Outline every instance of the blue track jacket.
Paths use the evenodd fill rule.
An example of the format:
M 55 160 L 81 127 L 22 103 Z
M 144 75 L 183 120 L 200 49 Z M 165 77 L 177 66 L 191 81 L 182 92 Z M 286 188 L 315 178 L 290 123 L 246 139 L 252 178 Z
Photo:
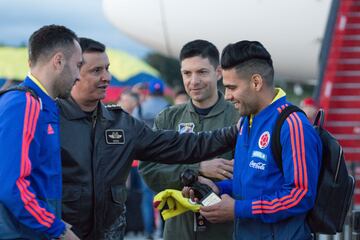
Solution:
M 282 146 L 283 173 L 278 167 L 274 159 L 271 148 L 272 132 L 279 114 L 285 106 L 290 105 L 286 100 L 285 92 L 280 89 L 278 95 L 270 105 L 253 117 L 251 127 L 249 123 L 249 118 L 244 116 L 242 126 L 239 132 L 235 153 L 235 158 L 233 179 L 216 183 L 222 194 L 227 193 L 235 198 L 235 217 L 242 222 L 236 225 L 238 236 L 235 232 L 236 239 L 267 239 L 266 236 L 275 236 L 275 239 L 307 239 L 311 232 L 304 220 L 307 212 L 314 206 L 318 177 L 321 165 L 322 151 L 321 140 L 304 114 L 297 112 L 291 114 L 285 121 L 281 129 L 280 141 Z M 287 227 L 276 228 L 276 223 L 283 225 L 287 223 Z M 272 223 L 271 227 L 266 230 L 262 229 L 268 223 Z M 272 232 L 267 234 L 267 230 Z
M 49 239 L 60 236 L 65 230 L 65 225 L 60 219 L 61 194 L 62 186 L 58 110 L 55 102 L 28 77 L 27 77 L 22 84 L 34 90 L 39 98 L 39 102 L 27 92 L 19 91 L 11 91 L 4 94 L 0 97 L 0 181 L 0 239 Z

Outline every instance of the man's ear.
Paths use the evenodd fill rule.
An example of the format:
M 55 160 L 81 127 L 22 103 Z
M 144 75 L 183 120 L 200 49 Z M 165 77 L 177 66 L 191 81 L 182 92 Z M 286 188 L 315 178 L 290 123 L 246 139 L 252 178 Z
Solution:
M 51 60 L 53 66 L 56 72 L 57 71 L 62 71 L 65 65 L 65 57 L 63 53 L 61 52 L 56 52 L 53 56 Z
M 264 80 L 260 74 L 253 74 L 251 78 L 251 83 L 253 87 L 256 91 L 260 91 L 263 87 L 264 83 Z
M 216 74 L 216 77 L 218 81 L 222 79 L 222 69 L 220 65 L 218 65 L 215 70 Z

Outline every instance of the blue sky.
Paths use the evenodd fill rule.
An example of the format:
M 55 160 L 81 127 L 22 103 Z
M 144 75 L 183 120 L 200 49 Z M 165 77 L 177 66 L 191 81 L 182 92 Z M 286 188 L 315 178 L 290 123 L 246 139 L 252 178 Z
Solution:
M 42 0 L 0 0 L 0 43 L 8 45 L 16 46 L 27 42 L 28 38 L 32 32 L 44 25 L 53 24 L 57 24 L 64 25 L 75 31 L 79 37 L 89 37 L 104 43 L 106 46 L 123 50 L 133 55 L 141 57 L 151 50 L 144 46 L 130 39 L 120 32 L 107 21 L 102 10 L 101 0 L 50 0 L 46 1 Z

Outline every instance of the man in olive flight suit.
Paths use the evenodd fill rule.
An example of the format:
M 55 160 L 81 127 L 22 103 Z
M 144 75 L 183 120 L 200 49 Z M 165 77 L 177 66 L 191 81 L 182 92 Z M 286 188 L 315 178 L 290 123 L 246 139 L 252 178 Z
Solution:
M 231 103 L 225 101 L 223 94 L 218 91 L 217 86 L 218 79 L 221 79 L 221 69 L 219 63 L 219 53 L 216 47 L 210 42 L 203 40 L 196 40 L 185 44 L 180 53 L 181 69 L 182 76 L 185 89 L 191 99 L 187 103 L 170 107 L 159 114 L 155 121 L 155 128 L 176 130 L 181 133 L 190 132 L 195 132 L 211 130 L 235 124 L 239 118 L 239 114 Z M 233 164 L 233 156 L 232 152 L 228 152 L 214 159 L 195 164 L 179 165 L 170 165 L 147 162 L 141 162 L 139 167 L 140 173 L 150 188 L 157 192 L 167 189 L 182 189 L 182 187 L 179 176 L 185 169 L 189 168 L 204 176 L 209 177 L 215 180 L 232 178 Z M 224 239 L 232 239 L 233 227 L 233 223 L 213 224 L 207 222 L 205 227 L 200 224 L 201 217 L 197 214 L 188 212 L 165 221 L 164 234 L 164 240 L 183 239 L 211 240 Z

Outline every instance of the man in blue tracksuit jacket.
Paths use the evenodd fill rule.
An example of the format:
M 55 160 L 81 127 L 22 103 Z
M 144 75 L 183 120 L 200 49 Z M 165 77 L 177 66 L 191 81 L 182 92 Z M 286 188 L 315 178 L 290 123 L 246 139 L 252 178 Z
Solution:
M 233 102 L 242 116 L 240 129 L 235 150 L 235 158 L 233 179 L 214 183 L 207 179 L 199 178 L 201 182 L 206 183 L 212 187 L 214 191 L 220 194 L 222 199 L 220 203 L 207 207 L 202 207 L 200 213 L 212 222 L 222 222 L 235 219 L 234 239 L 285 239 L 298 240 L 312 239 L 311 233 L 306 221 L 306 214 L 313 207 L 316 195 L 317 182 L 321 164 L 322 150 L 321 140 L 304 114 L 296 112 L 291 114 L 285 121 L 281 129 L 280 140 L 282 147 L 282 154 L 283 172 L 278 168 L 271 150 L 272 132 L 280 112 L 291 103 L 287 102 L 285 94 L 282 90 L 273 88 L 273 78 L 274 72 L 271 57 L 267 51 L 259 42 L 251 41 L 242 41 L 228 45 L 223 51 L 221 59 L 223 71 L 223 82 L 226 89 L 225 98 Z
M 0 95 L 0 184 L 0 239 L 51 239 L 63 237 L 67 239 L 78 239 L 71 231 L 66 229 L 65 223 L 61 221 L 61 208 L 62 176 L 61 169 L 58 109 L 53 98 L 60 96 L 67 96 L 70 92 L 72 86 L 79 76 L 79 68 L 82 62 L 81 50 L 76 35 L 70 30 L 62 26 L 51 25 L 45 26 L 34 32 L 29 41 L 29 50 L 30 72 L 21 85 L 32 90 L 32 94 L 28 91 L 9 91 Z

